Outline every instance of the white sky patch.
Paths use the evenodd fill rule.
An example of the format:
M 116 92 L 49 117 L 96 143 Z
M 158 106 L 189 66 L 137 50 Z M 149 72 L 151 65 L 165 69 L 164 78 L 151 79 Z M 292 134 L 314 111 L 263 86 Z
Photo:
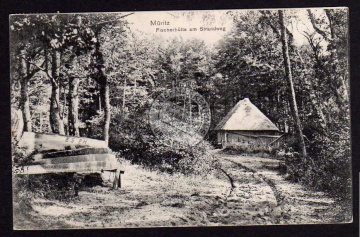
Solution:
M 234 26 L 233 20 L 232 19 L 228 12 L 244 12 L 249 10 L 213 10 L 211 11 L 166 11 L 144 12 L 134 12 L 134 14 L 127 17 L 131 29 L 136 32 L 146 35 L 152 34 L 159 38 L 169 39 L 177 37 L 181 37 L 185 40 L 193 38 L 196 38 L 204 41 L 206 45 L 211 47 L 230 32 Z M 296 46 L 308 44 L 307 40 L 304 36 L 304 32 L 308 32 L 310 33 L 315 31 L 307 15 L 307 9 L 287 9 L 287 27 L 293 34 Z M 324 14 L 323 9 L 312 9 L 313 15 L 318 16 Z M 201 27 L 212 28 L 224 28 L 225 30 L 221 30 L 201 31 Z M 161 30 L 167 30 L 172 28 L 174 32 L 161 32 Z M 160 22 L 160 25 L 152 25 L 151 22 Z M 198 29 L 195 31 L 190 31 L 190 29 Z M 326 44 L 322 43 L 324 48 Z
M 185 11 L 149 12 L 137 12 L 127 18 L 131 29 L 137 31 L 147 34 L 153 34 L 159 37 L 166 39 L 177 37 L 181 37 L 184 39 L 196 38 L 204 41 L 206 45 L 211 46 L 230 32 L 233 25 L 230 16 L 226 15 L 227 10 L 215 11 Z M 186 29 L 186 31 L 166 32 L 160 32 L 160 29 Z M 220 28 L 225 30 L 201 31 L 201 27 L 212 28 Z M 155 22 L 164 22 L 169 23 L 166 25 L 151 25 L 151 21 Z M 196 29 L 196 31 L 190 31 L 190 29 Z
M 299 46 L 306 44 L 308 44 L 308 42 L 304 35 L 306 31 L 310 33 L 315 31 L 308 17 L 307 13 L 307 9 L 297 9 L 295 10 L 290 10 L 292 11 L 287 14 L 292 17 L 291 18 L 287 20 L 288 24 L 287 26 L 288 28 L 292 33 L 294 37 L 295 43 Z M 314 15 L 316 15 L 319 13 L 318 11 L 314 12 L 313 10 Z

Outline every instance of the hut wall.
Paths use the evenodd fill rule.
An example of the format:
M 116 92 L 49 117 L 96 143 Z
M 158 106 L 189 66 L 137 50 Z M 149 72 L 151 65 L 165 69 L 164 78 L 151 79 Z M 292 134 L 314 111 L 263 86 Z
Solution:
M 217 136 L 217 140 L 219 145 L 220 143 L 223 147 L 225 143 L 226 144 L 228 140 L 228 136 L 227 138 L 228 134 L 226 133 L 224 132 L 226 131 L 218 131 Z
M 268 134 L 267 131 L 253 131 L 255 132 L 249 131 L 218 131 L 218 143 L 223 145 L 221 147 L 229 147 L 231 146 L 243 148 L 247 147 L 260 148 L 264 148 L 268 147 L 270 143 L 275 142 L 270 146 L 275 147 L 279 146 L 279 139 L 280 135 L 275 133 L 271 131 Z M 277 138 L 278 141 L 274 142 Z

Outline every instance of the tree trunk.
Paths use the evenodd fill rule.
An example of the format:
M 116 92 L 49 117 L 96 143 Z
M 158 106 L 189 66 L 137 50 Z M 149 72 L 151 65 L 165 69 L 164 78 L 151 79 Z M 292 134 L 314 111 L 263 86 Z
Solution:
M 110 106 L 110 89 L 108 83 L 105 81 L 104 83 L 99 86 L 101 86 L 100 91 L 101 96 L 104 103 L 104 114 L 103 133 L 103 138 L 107 145 L 109 141 L 109 137 L 110 119 L 111 115 Z
M 21 79 L 21 94 L 20 105 L 23 116 L 24 124 L 24 131 L 31 132 L 32 132 L 32 126 L 29 102 L 28 85 L 28 80 L 24 79 Z
M 297 136 L 297 140 L 298 140 L 301 152 L 301 155 L 304 159 L 307 155 L 306 150 L 304 139 L 302 131 L 301 122 L 299 116 L 294 85 L 292 77 L 291 65 L 290 63 L 289 52 L 287 34 L 284 22 L 284 15 L 285 15 L 283 10 L 279 10 L 279 18 L 281 29 L 281 38 L 284 63 L 286 77 L 288 81 L 290 92 L 290 105 L 292 112 Z
M 327 121 L 325 117 L 321 107 L 319 106 L 317 96 L 315 95 L 315 91 L 311 82 L 309 82 L 310 86 L 309 97 L 315 111 L 320 120 L 319 123 L 324 133 L 328 132 L 327 131 Z
M 60 92 L 59 87 L 56 85 L 52 84 L 52 88 L 50 102 L 50 122 L 51 128 L 53 133 L 57 133 L 61 135 L 65 135 L 65 132 L 63 120 L 61 119 L 60 114 L 59 102 Z
M 54 50 L 52 53 L 52 63 L 51 74 L 52 72 L 51 79 L 51 84 L 52 88 L 50 102 L 50 122 L 51 128 L 53 133 L 57 133 L 61 135 L 65 135 L 65 132 L 63 120 L 60 115 L 60 97 L 59 78 L 59 74 L 58 70 L 59 66 L 60 56 L 58 51 Z
M 78 88 L 80 80 L 76 77 L 70 77 L 69 80 L 69 98 L 70 96 L 69 105 L 68 123 L 69 131 L 69 135 L 78 137 L 80 136 L 78 122 L 78 106 L 79 102 L 78 93 Z
M 122 113 L 125 113 L 125 109 L 126 97 L 126 77 L 124 77 L 124 84 L 123 93 L 122 108 Z
M 21 78 L 20 80 L 21 92 L 20 107 L 22 112 L 24 124 L 24 128 L 23 130 L 28 132 L 32 132 L 32 126 L 30 110 L 29 94 L 28 90 L 29 76 L 29 66 L 30 66 L 22 57 L 21 62 Z
M 100 97 L 103 103 L 104 107 L 104 112 L 103 133 L 103 138 L 106 144 L 108 144 L 109 140 L 109 135 L 110 119 L 111 115 L 110 106 L 110 90 L 107 79 L 104 72 L 103 71 L 103 64 L 102 64 L 104 61 L 102 53 L 100 49 L 100 44 L 99 35 L 101 30 L 98 30 L 95 34 L 97 41 L 95 45 L 95 52 L 94 57 L 97 63 L 96 67 L 98 71 L 94 77 L 95 81 L 99 84 L 100 88 Z

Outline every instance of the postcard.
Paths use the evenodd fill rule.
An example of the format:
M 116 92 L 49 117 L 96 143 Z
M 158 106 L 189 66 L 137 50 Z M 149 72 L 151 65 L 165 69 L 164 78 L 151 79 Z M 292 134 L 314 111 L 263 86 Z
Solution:
M 13 205 L 14 230 L 55 229 L 226 226 L 316 224 L 352 223 L 352 192 L 350 126 L 348 8 L 291 8 L 286 9 L 125 12 L 101 13 L 82 13 L 16 14 L 10 16 L 11 110 Z

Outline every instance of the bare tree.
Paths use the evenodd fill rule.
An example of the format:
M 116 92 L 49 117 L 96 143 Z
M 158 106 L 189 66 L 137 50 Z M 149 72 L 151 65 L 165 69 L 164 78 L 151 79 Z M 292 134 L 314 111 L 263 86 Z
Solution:
M 288 38 L 284 20 L 285 16 L 284 10 L 278 10 L 279 16 L 281 35 L 282 49 L 284 61 L 285 73 L 286 78 L 288 81 L 290 93 L 290 106 L 295 125 L 295 126 L 297 137 L 301 151 L 301 156 L 303 157 L 307 157 L 305 144 L 302 129 L 301 122 L 299 116 L 297 104 L 296 100 L 296 96 L 294 86 L 292 75 L 291 65 L 290 60 L 289 53 Z

